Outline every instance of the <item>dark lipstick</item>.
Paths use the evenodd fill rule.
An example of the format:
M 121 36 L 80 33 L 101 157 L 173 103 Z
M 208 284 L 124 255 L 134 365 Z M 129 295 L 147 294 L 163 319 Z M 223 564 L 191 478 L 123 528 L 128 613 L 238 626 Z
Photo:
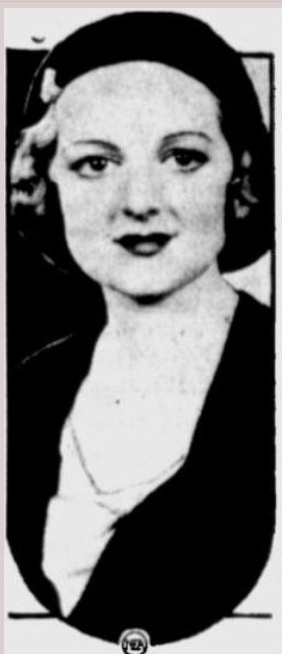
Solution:
M 151 233 L 146 235 L 128 234 L 118 239 L 118 243 L 125 249 L 129 252 L 136 255 L 141 256 L 152 256 L 157 253 L 161 251 L 167 244 L 170 240 L 171 236 L 167 234 L 157 232 L 155 233 Z

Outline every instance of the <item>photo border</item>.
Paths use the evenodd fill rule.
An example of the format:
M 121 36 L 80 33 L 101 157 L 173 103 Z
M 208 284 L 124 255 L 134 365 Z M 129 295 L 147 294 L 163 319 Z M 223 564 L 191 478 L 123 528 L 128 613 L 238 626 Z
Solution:
M 282 66 L 282 42 L 280 48 L 275 43 L 275 64 L 273 68 L 273 75 L 276 79 L 276 92 L 272 94 L 272 101 L 275 105 L 276 120 L 274 125 L 275 133 L 276 171 L 276 230 L 275 253 L 272 271 L 276 310 L 276 353 L 277 369 L 276 373 L 277 383 L 276 439 L 277 455 L 277 521 L 275 541 L 275 550 L 282 551 L 282 525 L 278 515 L 282 516 L 282 445 L 280 436 L 282 423 L 281 418 L 281 402 L 277 399 L 282 396 L 282 353 L 280 344 L 281 340 L 282 312 L 282 295 L 280 286 L 282 277 L 282 244 L 281 225 L 277 222 L 282 210 L 281 194 L 282 160 L 279 151 L 282 133 L 282 120 L 278 122 L 278 116 L 282 116 L 282 84 L 278 84 L 279 74 L 281 80 Z M 281 27 L 282 25 L 282 2 L 255 2 L 255 0 L 232 2 L 162 2 L 158 0 L 154 2 L 119 2 L 114 0 L 107 2 L 72 2 L 65 0 L 58 2 L 27 2 L 23 0 L 16 2 L 8 1 L 0 2 L 0 17 L 3 31 L 3 15 L 5 9 L 14 8 L 21 8 L 80 9 L 84 8 L 103 9 L 144 9 L 148 8 L 157 9 L 214 9 L 248 9 L 254 12 L 263 9 L 281 11 Z M 5 443 L 6 379 L 6 363 L 5 359 L 6 345 L 6 319 L 5 304 L 6 282 L 5 271 L 2 268 L 1 283 L 3 340 L 3 394 L 2 418 L 3 430 L 3 469 L 5 474 L 5 458 L 6 454 Z M 119 652 L 118 647 L 103 643 L 95 643 L 93 647 L 93 639 L 85 645 L 78 643 L 77 634 L 72 634 L 74 648 L 73 652 L 79 651 L 83 654 L 104 652 L 109 654 L 112 646 L 114 652 Z M 186 654 L 189 645 L 183 641 L 183 646 L 179 643 L 162 647 L 154 647 L 151 651 L 170 654 Z M 2 88 L 3 134 L 2 142 L 4 145 L 5 127 L 5 99 L 4 44 L 1 52 L 3 81 Z M 277 623 L 277 634 L 274 628 L 273 641 L 269 643 L 268 654 L 280 654 L 279 641 L 279 635 L 276 644 L 274 640 L 280 630 L 282 635 L 282 618 Z M 38 646 L 38 633 L 26 645 L 21 641 L 20 649 L 31 654 L 37 654 Z M 4 154 L 1 159 L 2 173 L 1 177 L 3 205 L 3 217 L 5 213 L 5 171 Z M 3 218 L 1 233 L 1 249 L 2 261 L 5 262 L 5 223 Z M 206 644 L 203 654 L 223 654 L 214 644 Z M 7 639 L 3 654 L 18 654 L 15 648 L 13 652 Z M 5 505 L 6 499 L 4 482 L 3 493 L 3 525 L 5 530 Z M 277 590 L 277 612 L 282 609 L 282 597 Z M 282 579 L 280 564 L 278 564 L 277 573 L 278 578 Z M 4 624 L 6 619 L 3 605 L 3 622 L 2 629 L 4 638 Z M 230 648 L 227 654 L 234 654 Z M 29 647 L 33 642 L 34 650 Z M 71 630 L 71 626 L 65 628 Z M 256 654 L 260 654 L 256 649 Z

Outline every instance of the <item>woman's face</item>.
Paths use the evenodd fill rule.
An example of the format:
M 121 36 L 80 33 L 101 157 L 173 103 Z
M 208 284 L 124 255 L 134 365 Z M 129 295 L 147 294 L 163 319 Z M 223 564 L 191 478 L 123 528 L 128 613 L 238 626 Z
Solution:
M 169 294 L 194 281 L 213 264 L 224 243 L 224 220 L 227 185 L 232 175 L 233 165 L 232 154 L 220 128 L 218 103 L 213 95 L 203 84 L 179 71 L 159 63 L 143 62 L 129 62 L 98 69 L 76 79 L 66 87 L 56 105 L 56 116 L 59 136 L 57 150 L 49 171 L 50 178 L 57 184 L 65 225 L 66 238 L 69 250 L 82 271 L 105 287 L 109 287 L 129 296 L 162 295 Z

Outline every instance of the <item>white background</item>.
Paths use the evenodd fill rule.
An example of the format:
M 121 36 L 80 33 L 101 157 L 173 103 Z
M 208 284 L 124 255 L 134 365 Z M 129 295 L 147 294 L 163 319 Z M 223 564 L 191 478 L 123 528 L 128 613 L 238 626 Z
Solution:
M 151 649 L 156 653 L 171 654 L 244 654 L 251 652 L 258 654 L 282 654 L 282 620 L 278 618 L 282 611 L 282 594 L 281 527 L 278 521 L 271 558 L 259 582 L 253 591 L 237 610 L 243 613 L 255 612 L 272 613 L 274 619 L 227 619 L 200 635 L 186 641 Z M 282 396 L 282 354 L 279 345 L 281 330 L 281 289 L 279 279 L 282 273 L 281 232 L 281 190 L 282 158 L 281 154 L 282 132 L 282 9 L 250 8 L 210 8 L 176 9 L 205 20 L 235 48 L 244 52 L 269 52 L 275 54 L 276 82 L 276 168 L 277 172 L 276 207 L 277 235 L 277 378 L 278 386 L 277 397 Z M 74 8 L 17 8 L 5 9 L 5 41 L 7 47 L 44 49 L 50 47 L 56 42 L 81 25 L 106 15 L 127 10 L 120 6 L 115 9 Z M 29 654 L 49 654 L 53 651 L 57 653 L 65 651 L 69 654 L 109 654 L 121 651 L 119 647 L 86 636 L 56 620 L 19 621 L 6 620 L 5 654 L 17 654 L 25 650 Z M 6 611 L 37 611 L 44 610 L 29 593 L 18 574 L 14 563 L 7 553 L 6 560 Z M 267 303 L 269 295 L 269 258 L 265 257 L 255 272 L 247 271 L 234 282 L 242 285 Z M 277 437 L 278 471 L 278 481 L 280 478 L 281 445 Z M 276 515 L 282 515 L 281 499 L 282 494 L 280 486 L 278 497 L 279 503 Z M 280 409 L 277 413 L 277 434 L 281 433 Z M 158 5 L 158 9 L 169 9 L 167 5 Z M 36 38 L 41 43 L 35 44 L 32 37 Z

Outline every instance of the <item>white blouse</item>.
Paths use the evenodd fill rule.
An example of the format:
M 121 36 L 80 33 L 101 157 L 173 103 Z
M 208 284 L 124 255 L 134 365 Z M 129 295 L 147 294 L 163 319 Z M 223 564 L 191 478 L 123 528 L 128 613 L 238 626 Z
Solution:
M 97 490 L 86 471 L 70 418 L 65 424 L 62 436 L 61 449 L 62 460 L 58 492 L 49 502 L 45 527 L 42 565 L 44 573 L 51 581 L 57 591 L 62 615 L 68 616 L 79 600 L 100 557 L 114 533 L 116 520 L 130 511 L 167 479 L 173 475 L 182 464 L 185 457 L 185 452 L 179 452 L 166 470 L 160 470 L 159 476 L 122 489 L 115 492 L 102 492 Z

